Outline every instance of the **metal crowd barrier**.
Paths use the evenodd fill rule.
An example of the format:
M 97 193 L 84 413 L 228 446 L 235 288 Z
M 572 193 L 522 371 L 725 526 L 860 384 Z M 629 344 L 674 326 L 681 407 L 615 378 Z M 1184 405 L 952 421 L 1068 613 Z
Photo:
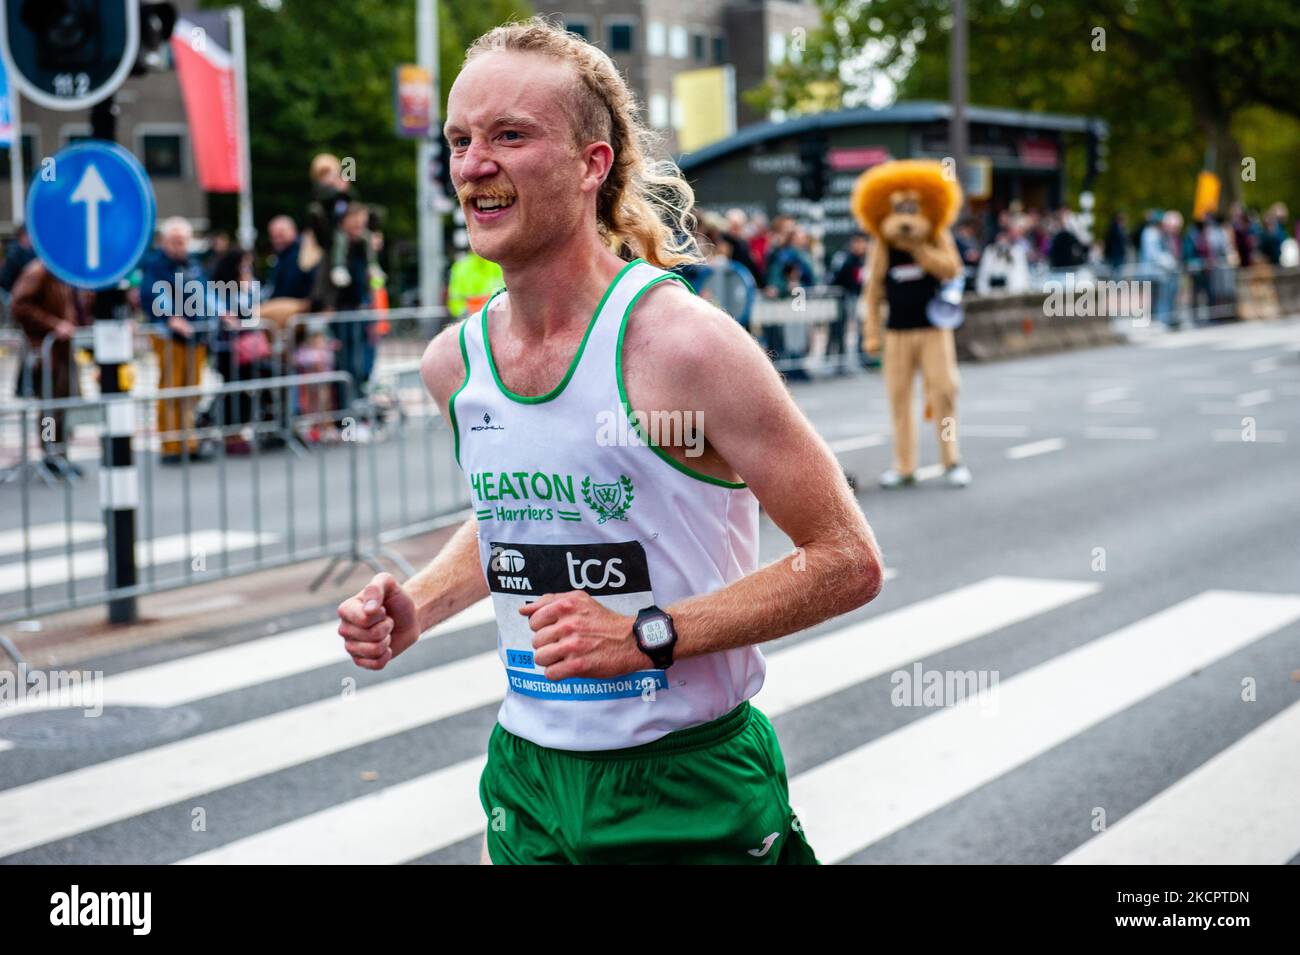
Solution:
M 1084 289 L 1102 282 L 1150 282 L 1152 319 L 1203 324 L 1212 321 L 1231 321 L 1241 316 L 1243 287 L 1256 273 L 1253 267 L 1180 263 L 1178 271 L 1168 271 L 1148 263 L 1128 262 L 1116 268 L 1100 261 L 1067 268 L 1030 267 L 1028 288 L 1018 292 L 1000 292 L 995 289 L 978 297 L 995 298 L 1003 294 L 1044 293 L 1063 287 L 1068 292 Z M 976 294 L 974 271 L 967 267 L 967 295 Z
M 856 297 L 847 296 L 836 286 L 817 285 L 796 288 L 791 296 L 775 298 L 761 295 L 756 298 L 750 311 L 749 330 L 770 355 L 776 368 L 789 377 L 806 377 L 815 372 L 825 374 L 839 370 L 855 372 L 861 368 L 858 323 L 856 316 Z M 830 354 L 831 346 L 839 346 L 838 354 Z
M 310 585 L 316 589 L 343 562 L 340 581 L 360 562 L 380 571 L 384 558 L 409 576 L 415 569 L 390 546 L 397 540 L 424 533 L 468 512 L 468 495 L 455 461 L 452 436 L 418 374 L 429 321 L 446 315 L 442 310 L 406 309 L 392 311 L 298 316 L 283 328 L 245 321 L 239 331 L 260 330 L 269 335 L 271 376 L 242 380 L 237 362 L 230 366 L 231 379 L 215 387 L 196 349 L 155 348 L 164 326 L 140 325 L 136 331 L 137 368 L 156 366 L 166 382 L 167 362 L 187 361 L 194 385 L 154 389 L 151 374 L 138 373 L 130 394 L 101 396 L 87 373 L 88 395 L 53 397 L 53 345 L 47 338 L 36 394 L 0 404 L 0 468 L 9 467 L 0 495 L 16 498 L 19 527 L 0 527 L 19 563 L 9 563 L 8 585 L 0 585 L 0 623 L 146 594 L 301 561 L 328 557 L 329 563 Z M 72 441 L 76 426 L 104 431 L 113 401 L 133 403 L 139 495 L 137 520 L 139 580 L 133 587 L 99 586 L 115 543 L 108 538 L 99 502 L 106 499 L 99 453 Z M 305 373 L 294 365 L 296 329 L 363 330 L 383 320 L 391 326 L 362 382 L 346 368 Z M 40 429 L 60 413 L 67 417 L 65 441 L 46 449 L 69 460 L 81 475 L 44 473 L 46 487 L 29 484 L 40 458 Z M 157 452 L 166 440 L 179 442 L 180 456 L 174 471 L 163 468 Z M 171 430 L 162 430 L 158 408 L 168 404 L 183 407 Z M 68 347 L 74 371 L 76 350 L 90 346 L 93 330 L 82 328 Z M 251 436 L 246 456 L 226 452 L 227 437 Z M 217 451 L 209 460 L 189 450 L 196 441 Z M 312 393 L 338 399 L 314 403 L 299 400 Z M 230 421 L 230 408 L 253 409 Z M 83 491 L 99 479 L 99 496 Z
M 217 402 L 213 422 L 178 433 L 185 439 L 216 441 L 210 481 L 199 481 L 200 470 L 209 464 L 184 450 L 177 470 L 164 472 L 153 453 L 135 454 L 133 475 L 118 467 L 106 472 L 90 458 L 81 463 L 86 477 L 98 476 L 99 495 L 87 495 L 65 480 L 59 488 L 45 493 L 20 480 L 5 496 L 16 494 L 20 528 L 9 548 L 22 557 L 17 573 L 6 573 L 0 588 L 0 623 L 176 588 L 323 557 L 365 562 L 378 571 L 383 566 L 362 540 L 359 494 L 360 454 L 356 443 L 342 447 L 343 460 L 331 469 L 325 455 L 318 456 L 315 468 L 304 467 L 291 455 L 278 456 L 278 463 L 265 463 L 255 443 L 247 461 L 228 458 L 221 439 L 230 429 L 223 419 L 223 402 Z M 299 385 L 351 383 L 345 372 L 225 384 L 218 388 L 195 387 L 164 389 L 155 394 L 125 394 L 86 398 L 29 399 L 0 410 L 0 421 L 7 435 L 16 419 L 20 464 L 29 461 L 34 436 L 48 416 L 61 411 L 93 411 L 93 423 L 106 435 L 109 419 L 124 403 L 134 406 L 137 444 L 147 447 L 168 436 L 150 428 L 142 406 L 158 400 L 190 400 L 205 396 L 223 397 Z M 100 503 L 110 498 L 109 482 L 130 485 L 136 503 L 137 584 L 114 588 L 102 583 L 115 549 L 110 523 L 104 523 Z M 79 547 L 103 539 L 104 549 Z

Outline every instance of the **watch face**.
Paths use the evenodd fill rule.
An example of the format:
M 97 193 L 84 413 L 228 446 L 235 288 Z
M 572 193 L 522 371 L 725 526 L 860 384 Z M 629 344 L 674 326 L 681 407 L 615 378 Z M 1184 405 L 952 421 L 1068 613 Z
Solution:
M 641 642 L 646 648 L 655 649 L 667 645 L 672 638 L 666 621 L 659 619 L 652 619 L 643 623 L 640 628 Z

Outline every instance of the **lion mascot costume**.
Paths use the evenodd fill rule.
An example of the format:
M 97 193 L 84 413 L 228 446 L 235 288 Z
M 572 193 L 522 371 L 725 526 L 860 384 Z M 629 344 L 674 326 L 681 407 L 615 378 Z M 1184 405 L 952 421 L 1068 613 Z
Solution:
M 953 305 L 953 281 L 962 275 L 961 260 L 949 228 L 961 208 L 961 189 L 937 160 L 895 160 L 870 168 L 855 183 L 850 204 L 857 221 L 874 239 L 869 257 L 864 294 L 864 348 L 869 354 L 881 351 L 881 301 L 888 305 L 883 344 L 882 371 L 892 413 L 894 465 L 880 477 L 881 487 L 892 488 L 915 484 L 917 463 L 916 425 L 912 405 L 913 381 L 918 368 L 922 375 L 927 419 L 935 418 L 945 481 L 960 488 L 970 483 L 970 473 L 961 460 L 957 436 L 956 401 L 960 382 L 953 329 L 960 321 L 960 296 Z

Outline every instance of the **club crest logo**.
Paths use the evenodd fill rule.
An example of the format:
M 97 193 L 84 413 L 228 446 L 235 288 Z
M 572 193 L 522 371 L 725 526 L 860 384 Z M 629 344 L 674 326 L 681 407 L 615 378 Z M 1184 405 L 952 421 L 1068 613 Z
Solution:
M 621 475 L 618 482 L 610 483 L 593 484 L 589 474 L 582 482 L 581 489 L 585 502 L 599 515 L 597 523 L 602 524 L 611 519 L 627 520 L 626 513 L 633 500 L 633 482 L 625 475 Z

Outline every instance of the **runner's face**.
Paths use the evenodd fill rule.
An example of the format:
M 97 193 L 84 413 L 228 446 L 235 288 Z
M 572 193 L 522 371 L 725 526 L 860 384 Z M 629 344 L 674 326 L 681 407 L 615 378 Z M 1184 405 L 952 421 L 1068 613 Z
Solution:
M 473 250 L 485 259 L 506 265 L 525 260 L 554 245 L 574 229 L 582 214 L 582 162 L 575 148 L 567 111 L 555 107 L 563 101 L 573 77 L 571 69 L 560 61 L 538 55 L 496 52 L 473 59 L 458 76 L 449 95 L 446 135 L 451 146 L 450 174 L 459 194 Z

